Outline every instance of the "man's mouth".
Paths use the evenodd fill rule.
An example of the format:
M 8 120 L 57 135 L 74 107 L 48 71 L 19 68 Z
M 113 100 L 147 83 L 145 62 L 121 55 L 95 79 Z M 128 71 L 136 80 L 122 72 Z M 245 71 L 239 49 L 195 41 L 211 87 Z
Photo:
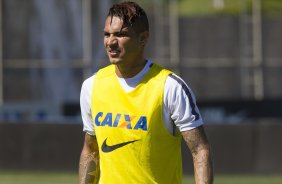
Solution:
M 119 56 L 120 51 L 118 50 L 111 49 L 109 50 L 108 51 L 108 52 L 110 56 L 111 57 L 115 57 Z

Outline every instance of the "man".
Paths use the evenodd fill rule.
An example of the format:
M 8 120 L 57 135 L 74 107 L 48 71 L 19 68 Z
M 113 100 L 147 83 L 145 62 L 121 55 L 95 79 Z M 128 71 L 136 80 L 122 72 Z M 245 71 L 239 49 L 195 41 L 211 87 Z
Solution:
M 181 78 L 144 58 L 144 49 L 149 37 L 149 26 L 146 14 L 140 6 L 133 2 L 124 2 L 115 5 L 110 9 L 105 23 L 104 34 L 104 45 L 111 65 L 100 70 L 93 76 L 84 81 L 81 92 L 81 109 L 85 134 L 85 140 L 80 159 L 79 177 L 80 183 L 125 184 L 147 184 L 154 183 L 175 184 L 182 183 L 181 137 L 183 137 L 192 154 L 194 164 L 195 180 L 197 184 L 212 183 L 213 177 L 210 148 L 203 127 L 203 123 L 191 91 Z

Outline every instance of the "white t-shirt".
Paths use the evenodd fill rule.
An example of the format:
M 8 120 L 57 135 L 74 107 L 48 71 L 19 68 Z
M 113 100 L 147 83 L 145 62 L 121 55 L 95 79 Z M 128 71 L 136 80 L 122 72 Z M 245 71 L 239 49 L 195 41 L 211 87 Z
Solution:
M 175 126 L 181 132 L 193 129 L 203 124 L 202 118 L 196 105 L 195 98 L 191 90 L 187 85 L 181 78 L 174 74 L 168 76 L 166 80 L 164 89 L 163 110 L 163 115 L 164 125 L 169 132 L 175 136 L 176 132 Z M 83 123 L 83 131 L 91 135 L 95 135 L 94 126 L 91 113 L 91 101 L 92 89 L 94 82 L 95 74 L 83 82 L 80 97 L 80 102 L 81 112 Z M 128 92 L 134 89 L 147 73 L 150 69 L 152 65 L 152 61 L 148 61 L 143 69 L 135 76 L 131 78 L 118 78 L 120 84 L 125 91 Z

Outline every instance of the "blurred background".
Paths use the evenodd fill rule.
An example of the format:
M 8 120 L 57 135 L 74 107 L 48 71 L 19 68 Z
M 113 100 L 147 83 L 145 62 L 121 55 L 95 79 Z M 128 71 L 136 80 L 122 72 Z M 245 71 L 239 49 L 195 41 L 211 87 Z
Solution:
M 137 2 L 145 9 L 150 20 L 150 40 L 146 52 L 149 59 L 172 70 L 183 78 L 192 89 L 196 96 L 198 105 L 206 125 L 206 130 L 212 146 L 216 173 L 253 173 L 282 174 L 282 145 L 280 141 L 282 137 L 282 84 L 282 0 L 141 0 Z M 109 8 L 116 0 L 0 0 L 0 170 L 24 169 L 29 170 L 59 170 L 76 171 L 83 140 L 82 121 L 80 116 L 79 99 L 82 82 L 100 68 L 107 65 L 108 61 L 103 46 L 103 31 L 105 18 Z M 192 174 L 192 165 L 184 164 L 185 174 Z M 191 161 L 190 154 L 184 156 L 185 163 Z

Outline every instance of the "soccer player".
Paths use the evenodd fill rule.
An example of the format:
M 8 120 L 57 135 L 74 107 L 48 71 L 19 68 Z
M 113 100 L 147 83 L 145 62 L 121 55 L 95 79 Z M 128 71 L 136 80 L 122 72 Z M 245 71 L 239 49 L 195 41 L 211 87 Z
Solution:
M 182 183 L 181 141 L 183 137 L 193 157 L 195 180 L 197 184 L 211 184 L 213 179 L 213 173 L 210 149 L 208 141 L 204 132 L 203 123 L 193 95 L 190 89 L 180 77 L 156 64 L 144 57 L 144 49 L 149 37 L 149 26 L 146 14 L 140 6 L 133 2 L 124 2 L 113 5 L 110 9 L 105 22 L 104 33 L 104 45 L 111 65 L 101 69 L 91 77 L 85 80 L 82 86 L 80 102 L 85 135 L 85 142 L 80 156 L 79 173 L 79 183 L 122 184 L 149 184 L 153 183 L 168 184 L 178 184 Z

